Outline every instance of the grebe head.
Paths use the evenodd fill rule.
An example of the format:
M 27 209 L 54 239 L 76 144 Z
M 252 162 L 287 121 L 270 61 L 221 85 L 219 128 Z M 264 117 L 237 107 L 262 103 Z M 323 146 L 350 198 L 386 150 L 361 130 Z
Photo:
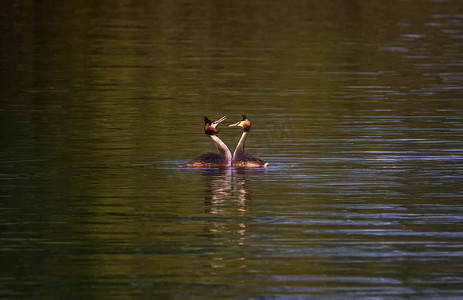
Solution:
M 238 126 L 243 128 L 243 131 L 250 131 L 251 129 L 251 124 L 250 120 L 245 116 L 247 115 L 242 115 L 243 119 L 240 121 L 234 124 L 230 124 L 229 126 L 231 127 Z
M 219 124 L 220 123 L 226 119 L 226 116 L 224 116 L 218 120 L 214 121 L 209 120 L 206 115 L 205 117 L 204 115 L 205 127 L 204 125 L 204 130 L 207 135 L 215 135 L 219 133 L 219 131 L 217 128 L 217 127 Z

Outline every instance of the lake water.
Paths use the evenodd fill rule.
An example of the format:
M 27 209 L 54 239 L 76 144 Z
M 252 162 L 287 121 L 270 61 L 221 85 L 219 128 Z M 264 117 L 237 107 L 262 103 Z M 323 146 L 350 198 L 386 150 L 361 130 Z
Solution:
M 0 51 L 0 115 L 1 119 L 0 177 L 0 296 L 4 298 L 40 299 L 222 298 L 445 299 L 463 298 L 463 3 L 458 0 L 426 1 L 332 1 L 268 2 L 260 0 L 221 2 L 179 0 L 147 3 L 127 1 L 88 3 L 21 1 L 0 4 L 2 33 Z M 226 126 L 240 120 L 245 113 L 253 123 L 246 150 L 269 161 L 268 169 L 185 169 L 179 165 L 215 148 L 203 131 L 203 115 L 215 120 L 226 114 L 220 136 L 233 151 L 242 131 Z

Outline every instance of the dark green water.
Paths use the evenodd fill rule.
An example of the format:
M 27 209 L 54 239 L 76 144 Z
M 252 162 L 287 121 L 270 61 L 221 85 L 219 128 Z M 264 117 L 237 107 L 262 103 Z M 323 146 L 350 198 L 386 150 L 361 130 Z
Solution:
M 253 1 L 222 1 L 88 2 L 14 1 L 0 4 L 0 131 L 0 297 L 6 298 L 39 299 L 222 298 L 453 298 L 463 297 L 463 3 L 457 0 L 429 1 L 327 1 L 273 2 Z M 203 132 L 202 115 L 214 119 L 228 115 L 219 135 L 233 151 L 241 131 L 225 125 L 239 121 L 243 112 L 254 122 L 246 150 L 269 161 L 268 169 L 185 169 L 178 166 L 201 154 L 216 150 Z

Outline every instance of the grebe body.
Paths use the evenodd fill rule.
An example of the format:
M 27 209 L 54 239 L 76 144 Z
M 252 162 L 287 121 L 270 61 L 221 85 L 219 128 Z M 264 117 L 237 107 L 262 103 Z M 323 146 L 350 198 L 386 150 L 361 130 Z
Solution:
M 206 134 L 212 141 L 215 145 L 219 153 L 211 153 L 211 152 L 203 154 L 184 165 L 185 167 L 194 168 L 206 168 L 227 167 L 231 166 L 232 155 L 229 149 L 226 145 L 217 135 L 220 132 L 217 128 L 218 124 L 226 119 L 225 116 L 216 121 L 210 121 L 205 115 L 204 120 L 205 123 L 204 130 Z
M 243 119 L 236 123 L 228 126 L 238 126 L 243 128 L 243 132 L 236 148 L 234 152 L 233 157 L 231 164 L 234 167 L 251 167 L 249 168 L 268 167 L 268 162 L 264 160 L 257 156 L 245 153 L 245 143 L 248 136 L 251 130 L 251 123 L 249 119 L 243 114 Z

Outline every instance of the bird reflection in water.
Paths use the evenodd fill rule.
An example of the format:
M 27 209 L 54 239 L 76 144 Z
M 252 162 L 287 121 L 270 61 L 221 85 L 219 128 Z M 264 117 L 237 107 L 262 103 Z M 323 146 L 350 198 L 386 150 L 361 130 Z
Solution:
M 204 230 L 209 239 L 208 244 L 223 248 L 231 248 L 225 253 L 242 253 L 236 256 L 223 256 L 220 251 L 215 255 L 211 254 L 210 267 L 211 274 L 217 274 L 221 268 L 227 272 L 241 272 L 240 270 L 247 268 L 247 257 L 243 255 L 250 246 L 249 242 L 249 225 L 247 221 L 250 213 L 252 192 L 249 187 L 249 180 L 248 175 L 255 172 L 262 172 L 266 169 L 230 168 L 223 168 L 221 169 L 203 169 L 202 173 L 206 178 L 205 182 L 206 186 L 205 195 L 205 208 L 204 212 L 212 217 L 206 218 Z M 237 249 L 238 246 L 241 251 L 231 251 L 231 249 Z
M 249 197 L 251 194 L 246 184 L 246 174 L 249 170 L 242 168 L 233 169 L 231 168 L 223 168 L 221 169 L 204 169 L 202 174 L 208 177 L 207 182 L 211 184 L 205 189 L 205 213 L 210 214 L 218 214 L 235 215 L 237 214 L 242 215 L 248 213 L 248 205 Z

